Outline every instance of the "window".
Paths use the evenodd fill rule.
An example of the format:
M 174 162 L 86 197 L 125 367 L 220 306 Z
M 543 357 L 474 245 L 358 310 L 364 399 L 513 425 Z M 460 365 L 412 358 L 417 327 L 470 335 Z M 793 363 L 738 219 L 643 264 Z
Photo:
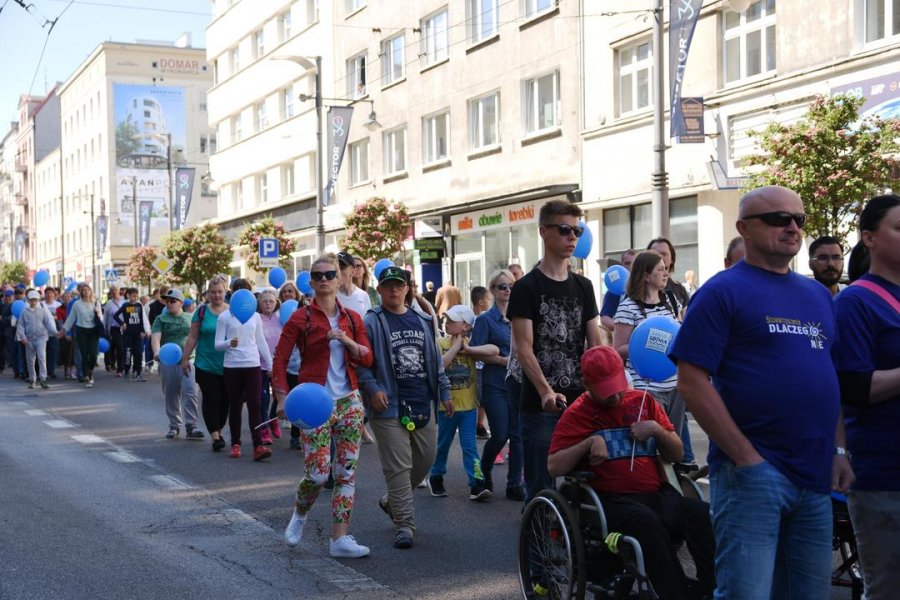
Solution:
M 231 72 L 234 73 L 240 70 L 240 49 L 236 46 L 230 50 L 230 64 Z
M 268 122 L 266 108 L 266 103 L 264 99 L 254 106 L 255 122 L 256 127 L 255 131 L 258 132 L 265 130 L 268 126 Z
M 525 82 L 525 128 L 526 134 L 532 134 L 560 126 L 560 111 L 559 70 Z
M 254 58 L 258 59 L 264 56 L 265 52 L 264 31 L 261 29 L 253 34 Z
M 241 115 L 240 113 L 232 117 L 231 124 L 231 134 L 232 143 L 239 142 L 242 138 L 242 130 Z
M 525 19 L 528 19 L 539 15 L 556 7 L 556 0 L 522 0 L 522 14 Z
M 348 83 L 347 94 L 352 98 L 357 99 L 367 95 L 366 87 L 367 83 L 367 64 L 366 53 L 364 52 L 347 60 L 347 79 Z
M 469 120 L 470 128 L 469 137 L 470 147 L 474 149 L 500 144 L 499 127 L 499 92 L 486 96 L 469 101 Z
M 234 208 L 238 210 L 242 209 L 244 206 L 243 192 L 242 181 L 239 181 L 233 185 L 233 190 Z
M 405 35 L 401 33 L 382 42 L 381 53 L 382 51 L 382 85 L 388 85 L 400 81 L 405 75 Z
M 900 34 L 900 0 L 864 0 L 864 38 L 866 43 L 872 42 Z
M 256 176 L 256 191 L 257 203 L 266 203 L 268 200 L 268 182 L 267 173 L 263 173 Z
M 670 274 L 678 281 L 685 281 L 684 274 L 686 270 L 692 270 L 697 274 L 699 265 L 698 246 L 698 213 L 696 196 L 690 196 L 670 200 L 670 233 L 669 238 L 676 251 L 675 273 Z
M 282 197 L 291 196 L 296 193 L 294 163 L 293 162 L 281 165 L 281 177 Z
M 618 53 L 619 114 L 622 115 L 648 107 L 651 102 L 652 55 L 650 42 L 645 42 L 621 49 Z
M 282 90 L 281 95 L 281 104 L 280 111 L 284 119 L 288 119 L 294 116 L 294 94 L 292 86 Z
M 439 114 L 423 117 L 423 124 L 422 143 L 423 147 L 423 163 L 430 164 L 448 158 L 449 154 L 449 112 L 444 112 Z
M 399 173 L 406 170 L 406 128 L 403 126 L 383 133 L 383 139 L 384 173 L 388 175 Z
M 498 24 L 499 0 L 466 0 L 468 40 L 474 44 L 498 34 Z
M 776 67 L 776 45 L 775 0 L 761 0 L 751 4 L 744 12 L 725 11 L 724 16 L 724 83 L 731 83 L 774 71 Z
M 422 37 L 422 45 L 421 52 L 426 65 L 431 65 L 444 60 L 448 57 L 448 48 L 449 44 L 448 31 L 448 10 L 445 8 L 439 12 L 423 20 L 421 25 Z
M 350 13 L 362 8 L 366 5 L 366 0 L 346 0 L 346 9 L 348 13 Z
M 350 171 L 350 185 L 352 186 L 361 184 L 369 181 L 369 167 L 368 163 L 369 157 L 369 139 L 364 139 L 349 145 Z
M 308 26 L 318 22 L 319 18 L 319 0 L 306 0 L 306 25 Z
M 278 16 L 278 25 L 280 42 L 284 42 L 290 38 L 292 33 L 292 20 L 291 11 L 288 10 Z

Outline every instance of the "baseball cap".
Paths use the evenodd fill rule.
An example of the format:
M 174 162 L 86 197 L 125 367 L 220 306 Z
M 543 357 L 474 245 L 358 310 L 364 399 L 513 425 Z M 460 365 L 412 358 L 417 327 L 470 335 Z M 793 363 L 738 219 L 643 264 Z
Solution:
M 165 298 L 170 299 L 174 299 L 179 301 L 184 302 L 184 297 L 181 291 L 175 288 L 172 288 L 166 293 Z
M 407 272 L 402 268 L 395 266 L 390 266 L 383 269 L 380 274 L 379 283 L 391 280 L 398 281 L 408 284 L 409 280 Z
M 596 393 L 602 398 L 608 397 L 624 391 L 629 387 L 625 375 L 624 362 L 616 350 L 608 346 L 596 346 L 583 353 L 581 360 L 581 370 L 582 378 L 585 384 L 592 384 Z
M 15 292 L 11 289 L 8 289 L 4 291 L 4 295 L 7 296 L 13 296 Z
M 456 322 L 464 322 L 470 326 L 474 324 L 475 315 L 471 308 L 467 306 L 459 304 L 460 305 L 455 305 L 446 310 L 444 314 L 448 318 Z
M 337 253 L 337 258 L 340 264 L 346 266 L 353 266 L 355 261 L 354 257 L 350 254 L 346 252 L 342 251 Z
M 36 290 L 32 290 L 27 293 L 27 299 L 35 299 L 40 300 L 40 295 Z

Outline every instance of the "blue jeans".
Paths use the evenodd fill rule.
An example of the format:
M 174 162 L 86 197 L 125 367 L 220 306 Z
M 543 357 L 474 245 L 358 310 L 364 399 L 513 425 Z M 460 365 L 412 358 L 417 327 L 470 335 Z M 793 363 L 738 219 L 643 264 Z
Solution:
M 710 477 L 711 510 L 716 542 L 716 599 L 724 600 L 789 599 L 818 599 L 830 597 L 832 553 L 832 511 L 830 495 L 799 488 L 767 461 L 748 467 L 738 467 L 726 460 Z
M 457 430 L 459 431 L 460 445 L 463 456 L 463 465 L 468 478 L 469 487 L 475 486 L 476 479 L 484 480 L 477 451 L 476 436 L 477 409 L 462 411 L 456 411 L 449 419 L 444 411 L 438 411 L 438 445 L 435 459 L 431 468 L 431 476 L 442 476 L 446 474 L 446 465 L 448 454 Z
M 59 339 L 54 336 L 50 336 L 46 345 L 46 363 L 47 375 L 52 378 L 55 377 L 55 371 L 59 358 Z
M 270 387 L 271 379 L 266 371 L 262 373 L 261 378 L 262 385 L 261 392 L 260 410 L 262 421 L 265 421 L 269 419 L 271 398 L 271 394 Z
M 502 450 L 509 436 L 509 406 L 505 389 L 487 384 L 482 387 L 480 404 L 484 408 L 490 428 L 490 436 L 483 448 L 481 462 L 483 471 L 487 474 L 491 473 L 495 458 Z
M 524 457 L 524 470 L 526 493 L 526 503 L 543 489 L 555 487 L 555 480 L 548 472 L 547 465 L 550 443 L 553 431 L 559 419 L 559 413 L 533 412 L 521 412 L 521 418 L 523 435 Z
M 507 377 L 506 381 L 507 401 L 509 409 L 509 447 L 507 481 L 507 487 L 521 487 L 524 481 L 523 466 L 523 458 L 524 454 L 521 415 L 521 384 L 511 377 Z
M 689 423 L 689 419 L 685 416 L 680 437 L 683 444 L 683 456 L 682 461 L 685 463 L 695 463 L 695 456 L 693 452 L 691 438 Z

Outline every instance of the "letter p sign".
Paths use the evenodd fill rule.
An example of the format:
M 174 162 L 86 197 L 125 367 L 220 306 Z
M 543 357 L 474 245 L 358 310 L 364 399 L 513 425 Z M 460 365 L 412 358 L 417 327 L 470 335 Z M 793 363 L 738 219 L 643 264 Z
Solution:
M 278 266 L 279 248 L 279 244 L 277 238 L 260 238 L 259 243 L 259 262 L 261 267 L 270 268 Z

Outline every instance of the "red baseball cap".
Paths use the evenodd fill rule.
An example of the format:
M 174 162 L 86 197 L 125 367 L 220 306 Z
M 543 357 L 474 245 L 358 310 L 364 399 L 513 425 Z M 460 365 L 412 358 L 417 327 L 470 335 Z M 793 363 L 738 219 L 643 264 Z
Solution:
M 594 391 L 603 399 L 628 389 L 628 383 L 625 375 L 624 362 L 616 350 L 608 346 L 597 346 L 590 349 L 583 354 L 581 360 L 581 373 L 585 385 L 590 384 L 594 387 Z

